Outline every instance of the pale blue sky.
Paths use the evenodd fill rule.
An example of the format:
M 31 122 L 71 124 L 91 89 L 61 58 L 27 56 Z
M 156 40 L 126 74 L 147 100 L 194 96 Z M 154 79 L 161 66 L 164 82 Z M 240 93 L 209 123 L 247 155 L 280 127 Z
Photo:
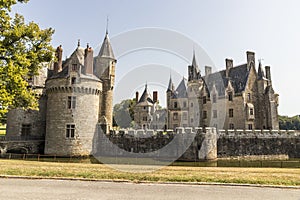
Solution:
M 272 77 L 274 89 L 280 94 L 279 114 L 284 115 L 293 115 L 300 114 L 300 108 L 298 102 L 300 87 L 299 80 L 300 68 L 299 64 L 300 44 L 300 1 L 284 0 L 209 0 L 205 1 L 197 0 L 150 0 L 113 0 L 109 1 L 95 0 L 88 0 L 84 1 L 76 0 L 30 0 L 29 4 L 21 4 L 14 7 L 14 11 L 24 15 L 26 20 L 38 22 L 42 28 L 51 27 L 55 29 L 52 45 L 57 46 L 62 44 L 64 49 L 64 56 L 69 56 L 76 47 L 79 37 L 83 47 L 88 43 L 95 48 L 102 42 L 105 32 L 107 14 L 109 18 L 109 32 L 111 37 L 130 30 L 145 27 L 156 27 L 175 31 L 189 37 L 203 48 L 218 69 L 224 69 L 225 58 L 232 58 L 235 64 L 246 63 L 246 50 L 256 51 L 256 59 L 263 58 L 263 64 L 271 66 Z M 121 58 L 117 66 L 117 71 L 141 58 L 132 56 L 122 63 Z M 176 65 L 174 62 L 166 65 Z M 183 64 L 182 69 L 188 68 Z

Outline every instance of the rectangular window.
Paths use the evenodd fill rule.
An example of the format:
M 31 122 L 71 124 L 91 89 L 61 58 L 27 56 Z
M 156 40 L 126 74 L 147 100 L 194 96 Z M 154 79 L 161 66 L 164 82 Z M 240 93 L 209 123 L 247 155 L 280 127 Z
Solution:
M 183 112 L 183 120 L 187 120 L 187 112 Z
M 66 138 L 74 138 L 75 136 L 75 124 L 67 124 L 66 127 Z
M 207 100 L 206 102 L 206 96 L 203 96 L 203 104 L 206 104 Z
M 192 124 L 194 122 L 193 118 L 191 118 L 190 121 Z
M 253 125 L 252 124 L 248 124 L 248 130 L 253 130 Z
M 233 93 L 232 92 L 228 92 L 228 101 L 233 101 Z
M 177 108 L 178 106 L 177 102 L 174 102 L 174 108 Z
M 251 99 L 251 94 L 249 92 L 247 95 L 248 100 L 250 101 Z
M 206 119 L 207 117 L 207 111 L 203 111 L 203 119 Z
M 173 116 L 173 120 L 177 120 L 178 118 L 178 113 L 174 113 Z
M 76 105 L 76 96 L 68 96 L 68 102 L 67 106 L 68 104 L 68 109 L 75 109 Z
M 32 126 L 31 124 L 22 124 L 21 136 L 24 137 L 29 136 L 31 134 Z
M 76 82 L 76 77 L 72 77 L 71 80 L 71 84 L 75 84 Z
M 145 117 L 147 116 L 143 117 L 143 121 L 147 121 L 147 117 Z
M 72 71 L 77 71 L 77 64 L 72 64 Z
M 232 118 L 233 116 L 233 109 L 229 109 L 229 117 Z
M 193 102 L 192 101 L 190 105 L 191 105 L 192 108 L 193 106 Z
M 213 110 L 213 118 L 217 118 L 217 110 Z
M 232 123 L 229 124 L 229 129 L 234 129 L 234 124 Z
M 254 114 L 254 109 L 252 108 L 251 107 L 249 112 L 252 117 Z
M 216 94 L 213 94 L 213 103 L 216 103 L 217 99 L 217 98 Z
M 183 107 L 186 108 L 187 106 L 187 104 L 185 100 L 183 103 Z

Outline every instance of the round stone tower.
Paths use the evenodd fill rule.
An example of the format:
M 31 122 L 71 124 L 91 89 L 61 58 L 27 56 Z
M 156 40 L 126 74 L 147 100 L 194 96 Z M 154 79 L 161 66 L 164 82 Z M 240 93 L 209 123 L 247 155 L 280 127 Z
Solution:
M 99 107 L 100 97 L 102 94 L 102 82 L 100 79 L 93 75 L 93 50 L 89 47 L 84 49 L 78 46 L 78 47 L 68 60 L 63 63 L 62 71 L 53 71 L 53 74 L 48 78 L 46 83 L 47 103 L 45 154 L 49 154 L 61 156 L 76 156 L 91 155 L 92 151 L 94 135 L 96 135 L 99 112 Z

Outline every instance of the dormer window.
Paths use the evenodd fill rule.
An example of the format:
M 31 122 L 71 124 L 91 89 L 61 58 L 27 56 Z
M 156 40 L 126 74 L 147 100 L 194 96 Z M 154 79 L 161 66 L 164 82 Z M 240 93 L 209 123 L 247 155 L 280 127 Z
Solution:
M 233 93 L 232 92 L 228 92 L 228 101 L 233 101 Z
M 71 80 L 71 84 L 75 84 L 76 82 L 76 77 L 72 77 Z
M 77 64 L 72 64 L 72 69 L 70 70 L 74 71 L 77 71 Z

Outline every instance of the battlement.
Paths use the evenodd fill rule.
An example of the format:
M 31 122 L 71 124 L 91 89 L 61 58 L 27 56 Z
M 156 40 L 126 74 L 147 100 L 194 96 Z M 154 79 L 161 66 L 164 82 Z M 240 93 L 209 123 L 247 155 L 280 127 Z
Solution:
M 157 130 L 149 129 L 121 129 L 116 131 L 112 129 L 108 135 L 115 136 L 131 136 L 139 138 L 143 138 L 159 136 L 164 136 L 166 137 L 170 135 L 179 134 L 190 134 L 194 133 L 199 134 L 206 134 L 211 132 L 216 128 L 211 127 L 207 127 L 204 129 L 201 127 L 179 127 L 174 130 L 170 129 L 166 130 L 162 130 L 158 129 Z M 248 138 L 277 138 L 296 137 L 300 137 L 300 131 L 290 130 L 244 130 L 240 129 L 232 130 L 216 129 L 218 137 L 233 138 L 233 137 Z
M 52 87 L 47 89 L 46 91 L 48 94 L 51 93 L 79 93 L 90 94 L 97 95 L 101 94 L 101 90 L 93 88 L 81 87 L 76 87 L 72 86 L 66 87 L 68 86 L 63 87 L 64 86 L 60 87 Z

